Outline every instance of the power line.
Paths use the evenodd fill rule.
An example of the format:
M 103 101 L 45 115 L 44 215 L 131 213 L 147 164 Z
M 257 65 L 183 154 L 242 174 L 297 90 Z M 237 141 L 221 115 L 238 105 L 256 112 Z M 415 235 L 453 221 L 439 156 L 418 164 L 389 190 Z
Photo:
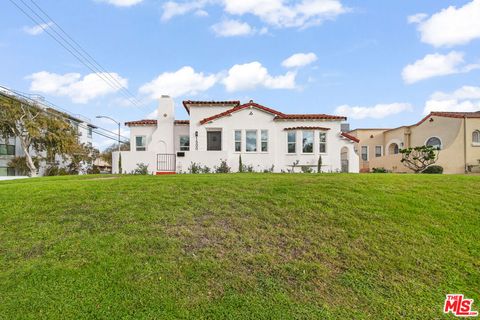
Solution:
M 49 31 L 48 22 L 43 18 L 30 6 L 22 0 L 19 0 L 40 20 L 38 20 L 30 14 L 16 2 L 12 0 L 9 0 L 12 4 L 50 36 L 53 39 L 73 56 L 81 63 L 93 72 L 111 87 L 115 90 L 119 90 L 126 97 L 128 101 L 136 106 L 139 106 L 134 95 L 127 89 L 101 65 L 89 54 L 70 36 L 52 19 L 52 23 L 56 26 L 84 52 L 89 57 L 87 57 L 81 52 L 70 42 L 55 29 L 57 28 L 51 28 L 55 35 Z M 38 8 L 50 19 L 48 15 L 37 4 L 32 1 L 33 4 Z

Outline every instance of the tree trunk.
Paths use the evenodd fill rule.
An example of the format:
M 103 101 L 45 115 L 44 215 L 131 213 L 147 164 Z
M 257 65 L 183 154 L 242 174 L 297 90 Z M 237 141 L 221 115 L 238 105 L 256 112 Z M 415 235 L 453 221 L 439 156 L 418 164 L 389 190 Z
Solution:
M 23 138 L 24 137 L 18 136 L 19 140 L 20 140 L 22 149 L 25 155 L 26 160 L 28 168 L 29 168 L 30 172 L 29 176 L 32 177 L 36 177 L 37 175 L 37 169 L 29 152 L 29 148 L 27 147 L 26 143 Z

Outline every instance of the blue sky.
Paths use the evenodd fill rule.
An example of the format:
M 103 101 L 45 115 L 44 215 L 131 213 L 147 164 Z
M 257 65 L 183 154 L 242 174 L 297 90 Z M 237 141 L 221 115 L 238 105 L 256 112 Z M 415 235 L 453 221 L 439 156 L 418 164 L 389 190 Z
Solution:
M 0 2 L 0 58 L 2 62 L 0 84 L 25 92 L 36 93 L 72 112 L 85 115 L 103 127 L 114 128 L 110 124 L 94 119 L 97 114 L 106 114 L 123 121 L 146 118 L 156 107 L 155 97 L 168 93 L 175 97 L 178 119 L 188 118 L 181 106 L 181 100 L 252 100 L 287 113 L 341 113 L 348 117 L 352 127 L 393 127 L 416 122 L 429 110 L 480 110 L 480 1 L 380 1 L 314 0 L 287 1 L 219 0 L 164 1 L 148 0 L 85 0 L 69 1 L 33 0 L 79 43 L 141 102 L 140 106 L 131 105 L 120 92 L 108 86 L 26 17 L 9 0 Z M 54 27 L 49 19 L 44 27 L 51 31 Z M 22 0 L 12 0 L 22 6 Z M 23 0 L 32 7 L 31 0 Z M 97 141 L 102 147 L 106 141 Z

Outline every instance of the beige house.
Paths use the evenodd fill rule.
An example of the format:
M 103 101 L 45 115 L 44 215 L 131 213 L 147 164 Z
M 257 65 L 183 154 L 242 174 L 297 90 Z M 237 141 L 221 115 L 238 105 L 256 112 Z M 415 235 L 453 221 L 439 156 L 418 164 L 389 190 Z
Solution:
M 444 168 L 444 173 L 480 172 L 480 111 L 475 112 L 432 112 L 414 125 L 400 127 L 392 129 L 356 129 L 348 133 L 360 140 L 355 147 L 360 159 L 360 172 L 369 172 L 374 168 L 382 167 L 393 172 L 412 172 L 401 163 L 402 156 L 399 152 L 399 149 L 424 145 L 438 146 L 440 149 L 437 164 Z

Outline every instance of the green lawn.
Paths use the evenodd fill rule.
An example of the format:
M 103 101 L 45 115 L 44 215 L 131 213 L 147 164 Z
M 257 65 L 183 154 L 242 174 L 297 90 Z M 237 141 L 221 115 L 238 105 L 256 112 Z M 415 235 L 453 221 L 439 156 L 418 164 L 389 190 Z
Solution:
M 0 319 L 116 319 L 120 318 L 171 319 L 183 318 L 194 319 L 350 319 L 441 318 L 445 293 L 462 293 L 475 300 L 474 309 L 480 310 L 480 176 L 366 174 L 362 175 L 321 174 L 231 174 L 226 175 L 126 176 L 110 179 L 104 176 L 60 177 L 0 182 Z

